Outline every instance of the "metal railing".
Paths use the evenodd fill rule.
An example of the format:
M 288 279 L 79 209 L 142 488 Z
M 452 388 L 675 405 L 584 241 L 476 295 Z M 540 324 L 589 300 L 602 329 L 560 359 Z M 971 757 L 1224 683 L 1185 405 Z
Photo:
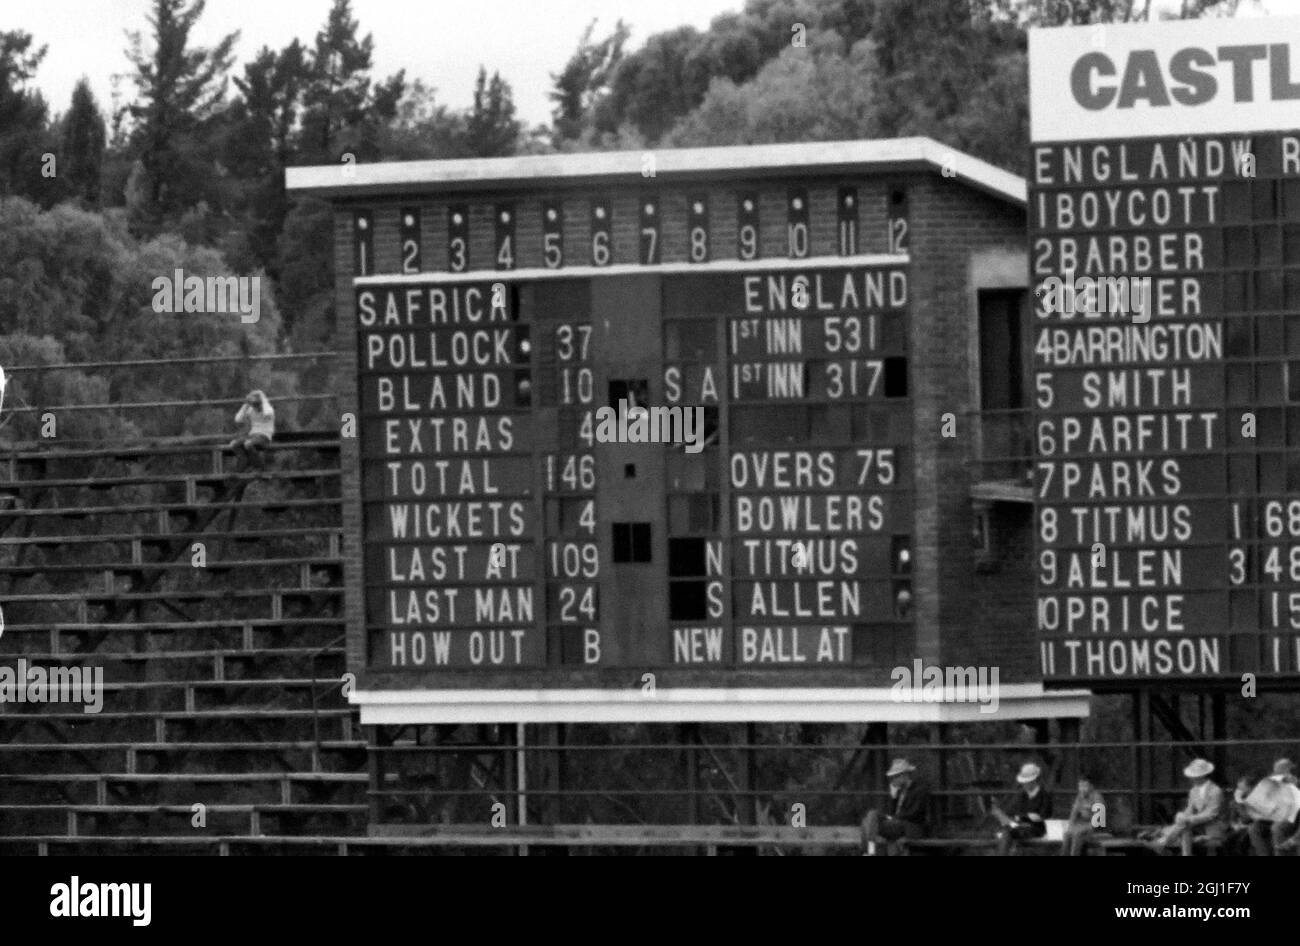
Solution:
M 1034 761 L 1043 767 L 1045 788 L 1053 795 L 1055 818 L 1067 817 L 1080 770 L 1088 772 L 1109 805 L 1119 798 L 1136 820 L 1146 823 L 1168 822 L 1185 802 L 1189 785 L 1181 773 L 1187 762 L 1200 753 L 1221 761 L 1215 777 L 1230 794 L 1237 779 L 1246 775 L 1253 782 L 1267 775 L 1275 757 L 1296 755 L 1300 738 L 1198 740 L 1195 745 L 1172 741 L 1018 742 L 865 744 L 853 741 L 847 727 L 842 744 L 765 742 L 661 742 L 530 744 L 480 742 L 372 746 L 380 779 L 368 791 L 383 824 L 474 823 L 501 800 L 512 813 L 521 798 L 528 806 L 530 824 L 788 824 L 799 810 L 809 826 L 855 825 L 866 810 L 889 803 L 884 768 L 896 757 L 910 758 L 928 783 L 941 821 L 935 835 L 959 836 L 987 827 L 987 805 L 1016 791 L 1015 774 L 1023 762 Z M 520 790 L 512 766 L 527 767 L 526 789 Z M 455 778 L 468 772 L 464 760 L 473 760 L 481 779 Z

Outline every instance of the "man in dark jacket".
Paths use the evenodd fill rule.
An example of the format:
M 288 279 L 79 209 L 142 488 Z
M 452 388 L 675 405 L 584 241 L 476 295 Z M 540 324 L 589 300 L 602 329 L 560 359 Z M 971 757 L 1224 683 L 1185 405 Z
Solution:
M 885 814 L 876 809 L 869 810 L 862 822 L 863 840 L 868 854 L 876 854 L 876 843 L 885 843 L 887 854 L 899 853 L 899 841 L 905 838 L 912 839 L 927 837 L 929 830 L 929 788 L 914 776 L 916 769 L 907 759 L 896 759 L 886 774 L 890 787 L 891 802 Z
M 1014 841 L 1042 837 L 1046 834 L 1046 822 L 1051 816 L 1051 795 L 1041 784 L 1041 768 L 1033 763 L 1025 763 L 1017 776 L 1017 781 L 1021 787 L 1009 805 L 1006 813 L 996 806 L 991 809 L 1002 827 L 997 835 L 999 855 L 1010 854 Z

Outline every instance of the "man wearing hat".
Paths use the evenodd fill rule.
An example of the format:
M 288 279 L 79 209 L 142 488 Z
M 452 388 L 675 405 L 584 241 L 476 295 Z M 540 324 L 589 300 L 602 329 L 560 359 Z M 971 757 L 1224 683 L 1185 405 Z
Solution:
M 1182 855 L 1191 856 L 1194 836 L 1221 841 L 1228 834 L 1226 821 L 1228 813 L 1223 790 L 1208 778 L 1216 767 L 1206 759 L 1194 759 L 1184 770 L 1184 775 L 1193 782 L 1189 791 L 1187 807 L 1176 815 L 1174 824 L 1163 829 L 1151 843 L 1154 850 L 1161 852 L 1176 841 L 1180 843 Z
M 868 811 L 862 822 L 863 841 L 868 854 L 876 854 L 876 843 L 885 842 L 887 854 L 897 854 L 900 848 L 899 841 L 904 838 L 913 839 L 926 837 L 929 832 L 929 790 L 922 780 L 913 778 L 917 768 L 907 760 L 901 758 L 893 761 L 886 774 L 891 798 L 888 812 L 882 815 L 876 808 Z
M 1300 811 L 1297 805 L 1300 793 L 1296 786 L 1293 763 L 1289 759 L 1280 758 L 1274 764 L 1272 773 L 1264 782 L 1273 781 L 1276 785 L 1263 787 L 1273 789 L 1268 794 L 1278 801 L 1268 817 L 1257 817 L 1250 823 L 1249 830 L 1252 852 L 1261 856 L 1271 856 L 1275 853 L 1288 851 L 1297 847 L 1297 815 Z M 1261 790 L 1257 785 L 1256 792 Z
M 992 808 L 992 813 L 1002 826 L 997 835 L 999 854 L 1006 855 L 1010 853 L 1014 841 L 1045 836 L 1046 822 L 1051 816 L 1051 797 L 1041 784 L 1041 769 L 1037 764 L 1030 762 L 1022 766 L 1016 778 L 1020 788 L 1005 812 L 995 804 Z

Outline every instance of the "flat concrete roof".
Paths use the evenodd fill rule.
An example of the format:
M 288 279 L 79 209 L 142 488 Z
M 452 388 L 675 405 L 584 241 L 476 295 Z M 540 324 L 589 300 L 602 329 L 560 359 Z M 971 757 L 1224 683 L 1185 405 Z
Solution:
M 754 178 L 788 175 L 792 166 L 820 174 L 852 173 L 947 172 L 956 180 L 1021 207 L 1027 204 L 1025 179 L 925 137 L 679 149 L 571 153 L 501 158 L 409 161 L 286 168 L 286 187 L 289 192 L 334 199 L 534 187 L 658 182 L 671 183 L 745 176 Z M 642 177 L 647 154 L 654 158 L 654 178 Z

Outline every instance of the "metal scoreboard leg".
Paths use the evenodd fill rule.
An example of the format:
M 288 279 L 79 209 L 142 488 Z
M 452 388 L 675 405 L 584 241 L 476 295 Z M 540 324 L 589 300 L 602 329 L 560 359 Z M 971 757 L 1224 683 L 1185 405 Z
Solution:
M 1133 693 L 1134 735 L 1135 744 L 1134 753 L 1135 814 L 1137 818 L 1144 823 L 1151 822 L 1153 808 L 1150 796 L 1144 789 L 1152 788 L 1152 749 L 1146 744 L 1151 739 L 1152 733 L 1150 699 L 1150 692 L 1145 688 L 1141 688 Z
M 526 726 L 521 722 L 515 724 L 515 768 L 517 796 L 517 820 L 520 827 L 528 825 L 527 806 Z M 528 845 L 520 845 L 518 851 L 519 856 L 528 856 L 529 850 Z

